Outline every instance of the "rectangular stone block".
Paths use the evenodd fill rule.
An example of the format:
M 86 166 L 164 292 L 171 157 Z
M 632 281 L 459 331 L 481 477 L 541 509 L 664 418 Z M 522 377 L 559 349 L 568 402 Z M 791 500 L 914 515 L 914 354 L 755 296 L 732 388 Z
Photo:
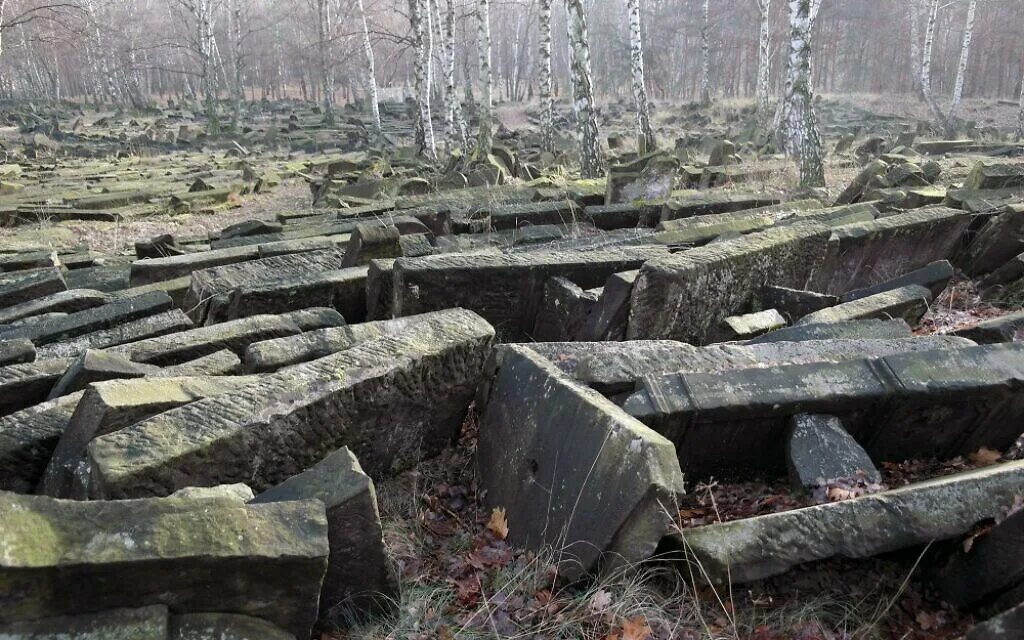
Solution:
M 131 264 L 130 283 L 133 287 L 177 278 L 188 275 L 194 271 L 211 267 L 251 260 L 259 258 L 258 248 L 254 246 L 241 246 L 156 258 L 149 258 L 137 260 Z
M 312 273 L 305 275 L 286 278 L 266 283 L 244 285 L 234 289 L 223 299 L 215 299 L 210 306 L 208 317 L 231 320 L 262 314 L 280 314 L 302 308 L 318 306 L 331 306 L 340 312 L 348 323 L 362 322 L 366 316 L 366 287 L 367 267 L 362 266 Z
M 47 497 L 0 493 L 0 549 L 0 597 L 6 604 L 0 611 L 0 623 L 124 607 L 140 607 L 162 604 L 183 612 L 219 611 L 261 617 L 300 637 L 308 637 L 317 614 L 317 599 L 328 555 L 327 525 L 323 504 L 313 500 L 250 505 L 228 498 L 194 499 L 173 498 L 109 502 L 60 501 Z
M 780 204 L 780 198 L 760 194 L 728 192 L 696 191 L 673 192 L 671 198 L 662 208 L 661 222 L 702 215 L 726 213 Z
M 424 317 L 406 332 L 373 340 L 340 353 L 266 376 L 242 389 L 177 408 L 113 434 L 94 439 L 87 449 L 91 468 L 91 495 L 113 497 L 165 495 L 183 486 L 245 482 L 260 491 L 310 467 L 328 453 L 346 445 L 355 452 L 371 476 L 397 472 L 445 447 L 456 434 L 475 392 L 493 340 L 493 329 L 479 317 L 465 310 L 451 310 Z
M 32 362 L 0 367 L 0 416 L 25 408 L 45 400 L 53 386 L 64 374 L 72 360 L 65 358 L 40 358 Z
M 0 335 L 0 340 L 16 338 L 29 338 L 38 346 L 69 340 L 92 332 L 111 328 L 123 323 L 164 312 L 170 309 L 173 304 L 169 296 L 162 292 L 152 292 L 137 297 L 109 303 L 104 305 L 36 323 L 31 323 L 7 330 Z
M 920 285 L 912 284 L 846 302 L 808 314 L 798 321 L 798 325 L 837 323 L 868 319 L 902 318 L 915 327 L 932 302 L 932 294 L 930 290 Z
M 29 302 L 68 289 L 67 285 L 59 269 L 51 267 L 5 274 L 0 274 L 0 309 Z
M 0 343 L 0 367 L 4 367 L 8 365 L 32 362 L 36 359 L 36 351 L 32 342 L 24 337 L 20 339 L 6 340 Z
M 29 493 L 34 490 L 42 476 L 49 459 L 84 392 L 78 392 L 37 404 L 0 418 L 0 490 Z
M 128 343 L 185 331 L 194 328 L 191 320 L 180 309 L 171 310 L 130 321 L 109 328 L 91 332 L 71 339 L 44 345 L 37 350 L 39 357 L 51 358 L 76 357 L 90 349 L 104 349 Z
M 6 324 L 29 317 L 52 312 L 72 313 L 102 305 L 109 301 L 108 294 L 90 290 L 67 290 L 40 297 L 15 305 L 0 309 L 0 324 Z

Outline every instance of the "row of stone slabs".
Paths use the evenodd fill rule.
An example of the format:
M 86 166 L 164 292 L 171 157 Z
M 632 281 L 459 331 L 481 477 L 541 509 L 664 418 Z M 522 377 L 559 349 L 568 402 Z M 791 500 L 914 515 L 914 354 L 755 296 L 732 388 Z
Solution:
M 374 338 L 322 359 L 249 380 L 222 378 L 212 386 L 175 379 L 99 383 L 75 399 L 79 405 L 62 429 L 75 446 L 69 451 L 85 451 L 85 465 L 72 467 L 71 483 L 92 498 L 133 498 L 166 495 L 189 486 L 245 481 L 262 491 L 331 459 L 330 452 L 344 445 L 357 452 L 372 476 L 388 475 L 449 443 L 475 393 L 491 353 L 492 328 L 472 312 L 454 310 L 399 320 L 394 334 Z M 612 402 L 586 388 L 527 347 L 506 347 L 499 352 L 497 377 L 485 396 L 480 468 L 492 502 L 508 509 L 515 541 L 528 545 L 561 544 L 579 571 L 597 569 L 602 558 L 617 557 L 630 561 L 646 559 L 667 533 L 666 508 L 681 491 L 684 468 L 675 444 L 637 421 Z M 892 406 L 915 402 L 914 376 L 945 375 L 946 386 L 930 385 L 929 401 L 971 415 L 985 414 L 1003 423 L 1019 422 L 1021 407 L 1008 396 L 1021 385 L 1024 351 L 1017 345 L 973 347 L 955 337 L 861 341 L 841 349 L 826 343 L 798 347 L 773 345 L 707 347 L 695 361 L 720 370 L 744 366 L 744 359 L 788 361 L 836 361 L 866 365 L 854 356 L 875 350 L 886 371 L 904 371 L 904 376 L 881 380 Z M 1003 465 L 1000 469 L 943 482 L 957 490 L 979 484 L 987 496 L 950 515 L 942 529 L 924 527 L 908 539 L 864 542 L 865 554 L 892 544 L 909 544 L 926 535 L 955 535 L 963 523 L 985 518 L 1009 490 L 1021 491 L 1020 469 Z M 746 417 L 748 430 L 771 429 L 782 413 L 827 408 L 795 395 L 787 406 L 761 416 L 756 405 Z M 800 365 L 734 370 L 729 379 L 775 374 L 790 382 Z M 920 348 L 947 348 L 940 354 L 952 361 L 977 365 L 958 369 L 935 366 L 934 353 Z M 18 503 L 17 510 L 58 509 L 41 497 Z M 138 402 L 139 384 L 152 384 L 162 401 Z M 1000 446 L 1005 433 L 970 433 L 981 444 Z M 177 409 L 162 402 L 171 387 L 184 390 Z M 645 344 L 606 345 L 611 359 Z M 742 417 L 750 399 L 736 395 L 732 407 Z M 24 421 L 16 414 L 4 419 L 7 435 Z M 553 539 L 540 534 L 532 523 L 549 523 Z M 789 557 L 779 567 L 825 555 Z M 675 344 L 678 358 L 698 348 Z M 578 351 L 582 345 L 568 343 L 548 348 Z M 73 509 L 106 509 L 102 500 Z M 894 364 L 900 357 L 910 363 L 902 368 Z M 828 395 L 828 384 L 812 390 Z M 826 518 L 838 512 L 821 506 Z M 553 494 L 538 501 L 537 490 Z M 111 567 L 94 566 L 100 576 Z M 15 526 L 7 535 L 26 532 Z M 742 446 L 742 438 L 725 445 Z M 956 389 L 954 401 L 945 393 Z

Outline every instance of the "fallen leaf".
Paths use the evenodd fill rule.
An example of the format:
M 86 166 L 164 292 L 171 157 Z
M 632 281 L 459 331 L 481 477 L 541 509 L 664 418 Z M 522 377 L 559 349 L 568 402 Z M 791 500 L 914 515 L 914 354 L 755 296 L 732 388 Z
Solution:
M 601 614 L 607 611 L 611 605 L 612 601 L 612 596 L 608 591 L 600 590 L 593 595 L 588 603 L 588 611 L 593 615 Z
M 987 466 L 997 463 L 1002 456 L 1002 453 L 982 446 L 979 450 L 968 455 L 968 459 L 974 464 L 981 466 Z
M 502 507 L 497 507 L 492 510 L 491 516 L 486 526 L 495 536 L 502 540 L 506 538 L 509 532 L 509 528 L 506 516 L 506 509 Z
M 628 619 L 624 621 L 621 631 L 621 636 L 622 640 L 647 640 L 653 632 L 650 627 L 643 618 L 639 618 Z

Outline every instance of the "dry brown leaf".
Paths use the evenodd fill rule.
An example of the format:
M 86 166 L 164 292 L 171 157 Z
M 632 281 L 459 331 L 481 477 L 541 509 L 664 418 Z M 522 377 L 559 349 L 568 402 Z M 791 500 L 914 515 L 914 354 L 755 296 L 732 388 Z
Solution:
M 968 459 L 974 464 L 981 466 L 987 466 L 997 463 L 1002 456 L 1002 453 L 982 446 L 979 450 L 968 455 Z
M 502 540 L 506 539 L 509 532 L 509 528 L 506 516 L 506 509 L 502 507 L 498 507 L 493 509 L 489 520 L 486 526 L 495 536 Z
M 638 617 L 632 619 L 628 619 L 624 621 L 621 631 L 622 640 L 646 640 L 651 636 L 652 632 L 651 628 L 646 622 L 644 618 Z
M 591 598 L 588 603 L 588 610 L 590 613 L 595 615 L 605 613 L 611 605 L 612 601 L 612 596 L 607 590 L 598 590 Z

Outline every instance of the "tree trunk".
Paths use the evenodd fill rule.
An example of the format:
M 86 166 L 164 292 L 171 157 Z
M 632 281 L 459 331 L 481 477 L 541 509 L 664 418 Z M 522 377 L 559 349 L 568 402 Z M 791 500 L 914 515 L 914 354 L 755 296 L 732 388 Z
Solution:
M 576 115 L 579 150 L 582 177 L 587 178 L 599 177 L 604 172 L 604 158 L 600 144 L 591 71 L 589 40 L 586 19 L 582 0 L 566 0 L 570 18 L 570 40 L 573 51 L 571 68 L 572 72 L 574 95 L 574 111 Z
M 932 56 L 934 45 L 939 0 L 928 0 L 927 11 L 927 18 L 924 45 L 922 52 L 921 76 L 920 81 L 922 95 L 934 118 L 947 132 L 950 128 L 950 124 L 938 104 L 932 92 L 931 71 Z
M 479 69 L 481 88 L 481 98 L 479 108 L 479 128 L 477 144 L 477 152 L 482 157 L 490 153 L 493 143 L 493 112 L 493 85 L 491 63 L 491 41 L 489 11 L 489 0 L 479 0 L 477 17 L 478 23 Z
M 1021 79 L 1021 90 L 1019 108 L 1017 130 L 1017 140 L 1024 140 L 1024 78 Z
M 760 13 L 760 25 L 758 55 L 758 70 L 756 94 L 758 115 L 762 126 L 767 126 L 770 117 L 769 113 L 770 87 L 771 78 L 770 73 L 770 45 L 771 41 L 770 28 L 770 20 L 771 0 L 755 0 Z
M 244 74 L 242 60 L 241 0 L 230 0 L 229 9 L 229 33 L 231 40 L 230 56 L 232 76 L 231 88 L 232 96 L 231 130 L 237 132 L 241 117 L 242 103 L 244 99 Z
M 965 24 L 957 75 L 951 104 L 949 112 L 949 118 L 952 119 L 963 98 L 965 79 L 973 36 L 973 31 L 976 13 L 977 4 L 977 0 L 970 0 Z
M 362 43 L 367 64 L 367 72 L 366 76 L 367 94 L 373 118 L 375 136 L 379 142 L 383 135 L 380 115 L 373 48 L 369 36 L 368 25 L 364 8 L 363 0 L 357 0 L 358 8 L 362 23 Z
M 822 0 L 789 0 L 790 16 L 790 49 L 785 101 L 786 106 L 782 123 L 785 134 L 785 149 L 788 155 L 796 158 L 799 165 L 801 187 L 825 187 L 822 145 L 814 108 L 814 97 L 811 77 L 812 29 Z
M 317 27 L 320 80 L 323 105 L 323 120 L 326 125 L 334 125 L 333 98 L 333 76 L 331 66 L 331 20 L 330 3 L 326 0 L 316 0 L 317 14 Z
M 701 63 L 701 89 L 700 91 L 702 104 L 707 105 L 711 103 L 710 86 L 710 63 L 709 26 L 709 0 L 703 0 L 702 7 L 701 49 L 702 62 Z
M 627 7 L 630 35 L 631 71 L 633 96 L 635 104 L 639 138 L 643 152 L 650 152 L 656 149 L 656 142 L 650 119 L 649 108 L 644 72 L 639 0 L 627 0 Z
M 414 34 L 415 57 L 414 78 L 414 87 L 416 95 L 417 111 L 414 130 L 415 142 L 419 152 L 432 159 L 436 157 L 436 153 L 431 120 L 430 97 L 430 59 L 429 40 L 427 36 L 430 21 L 428 0 L 410 0 L 410 17 Z
M 552 0 L 540 0 L 539 29 L 539 76 L 538 80 L 540 105 L 542 150 L 553 153 L 554 147 L 554 124 L 553 117 L 554 105 L 552 91 L 552 31 L 551 27 L 552 9 Z
M 919 93 L 921 88 L 920 81 L 921 75 L 920 71 L 922 63 L 920 35 L 920 20 L 921 0 L 908 0 L 907 4 L 910 17 L 911 43 L 911 66 L 912 72 L 911 74 L 913 90 Z

